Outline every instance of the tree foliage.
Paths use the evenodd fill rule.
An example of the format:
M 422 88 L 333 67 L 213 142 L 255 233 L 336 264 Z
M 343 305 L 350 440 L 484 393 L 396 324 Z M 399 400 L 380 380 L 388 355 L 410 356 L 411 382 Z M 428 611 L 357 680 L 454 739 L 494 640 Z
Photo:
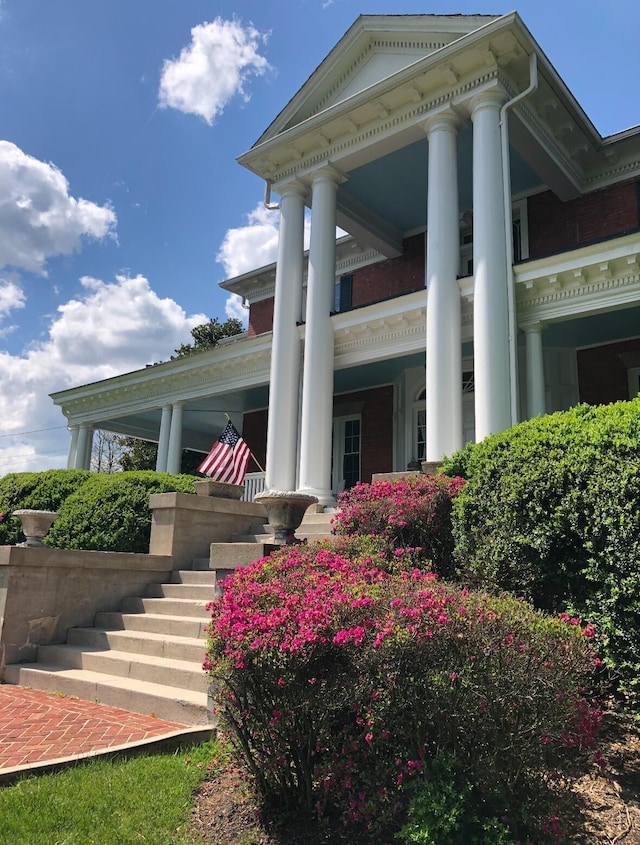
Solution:
M 190 331 L 194 343 L 181 344 L 171 359 L 186 357 L 215 347 L 225 338 L 236 336 L 244 331 L 243 323 L 238 318 L 230 318 L 221 323 L 217 318 L 212 318 L 207 323 L 196 326 Z

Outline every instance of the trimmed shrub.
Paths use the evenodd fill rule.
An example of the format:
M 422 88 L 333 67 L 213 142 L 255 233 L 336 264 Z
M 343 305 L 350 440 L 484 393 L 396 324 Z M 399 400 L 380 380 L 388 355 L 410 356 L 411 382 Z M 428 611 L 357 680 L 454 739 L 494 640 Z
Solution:
M 396 481 L 380 480 L 367 484 L 361 483 L 339 495 L 340 510 L 334 518 L 334 531 L 338 536 L 351 537 L 364 535 L 376 538 L 389 558 L 397 557 L 410 561 L 410 567 L 427 564 L 442 577 L 449 578 L 454 574 L 452 567 L 453 541 L 451 527 L 451 503 L 464 485 L 463 479 L 423 475 L 407 475 Z
M 383 571 L 365 556 L 354 562 L 324 544 L 287 548 L 240 571 L 225 581 L 224 595 L 213 603 L 206 666 L 216 691 L 221 722 L 250 771 L 266 805 L 323 817 L 337 812 L 346 825 L 378 831 L 380 835 L 399 829 L 412 796 L 406 785 L 423 781 L 441 755 L 452 761 L 452 778 L 469 786 L 484 824 L 498 816 L 514 838 L 536 833 L 538 843 L 558 841 L 542 829 L 561 804 L 569 773 L 580 770 L 590 753 L 600 712 L 583 695 L 595 662 L 590 639 L 593 631 L 568 618 L 549 618 L 512 597 L 492 597 L 440 583 L 432 573 Z
M 601 637 L 602 657 L 630 707 L 640 707 L 640 399 L 597 407 L 582 405 L 565 412 L 537 418 L 466 448 L 444 462 L 444 472 L 463 475 L 468 481 L 455 501 L 452 519 L 459 573 L 479 587 L 508 590 L 532 600 L 540 608 L 582 617 L 594 623 Z
M 152 515 L 148 507 L 150 494 L 164 492 L 183 492 L 194 493 L 194 480 L 192 476 L 173 475 L 148 471 L 133 471 L 111 474 L 91 474 L 89 479 L 74 493 L 66 499 L 60 511 L 61 517 L 54 524 L 47 538 L 48 544 L 59 548 L 148 553 Z
M 36 509 L 60 512 L 66 499 L 80 488 L 91 476 L 90 472 L 82 470 L 49 470 L 42 472 L 11 473 L 0 478 L 0 513 L 4 514 L 0 526 L 0 545 L 20 543 L 24 539 L 19 520 L 10 516 L 12 512 L 18 509 Z

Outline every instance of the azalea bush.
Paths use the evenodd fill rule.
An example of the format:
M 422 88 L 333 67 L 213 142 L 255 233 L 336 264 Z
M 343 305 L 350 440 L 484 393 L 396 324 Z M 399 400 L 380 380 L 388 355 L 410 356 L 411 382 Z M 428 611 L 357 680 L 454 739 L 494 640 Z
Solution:
M 370 484 L 361 483 L 339 495 L 339 510 L 334 519 L 334 531 L 338 536 L 350 537 L 363 535 L 376 537 L 383 545 L 382 549 L 389 557 L 398 556 L 419 565 L 430 564 L 431 568 L 443 577 L 450 578 L 454 575 L 452 563 L 453 543 L 451 527 L 451 512 L 452 502 L 464 485 L 464 479 L 424 475 L 407 475 L 398 480 L 377 480 Z
M 443 754 L 450 761 L 452 782 L 464 786 L 483 824 L 496 819 L 517 839 L 536 834 L 536 843 L 559 841 L 559 829 L 549 827 L 551 818 L 557 816 L 568 775 L 582 769 L 593 750 L 599 711 L 585 693 L 596 659 L 592 647 L 593 630 L 568 617 L 548 618 L 512 597 L 494 597 L 459 589 L 419 570 L 387 572 L 363 554 L 353 561 L 325 544 L 287 548 L 234 574 L 226 581 L 224 594 L 213 603 L 206 664 L 216 695 L 220 721 L 252 775 L 266 806 L 285 807 L 319 817 L 338 814 L 345 824 L 386 835 L 402 826 L 415 784 L 423 783 Z
M 469 479 L 454 502 L 452 518 L 458 568 L 466 579 L 480 588 L 507 590 L 531 600 L 540 608 L 555 612 L 563 611 L 593 621 L 602 637 L 602 658 L 611 675 L 615 692 L 630 707 L 640 711 L 640 471 L 640 399 L 597 407 L 582 405 L 566 411 L 530 420 L 464 449 L 444 462 L 443 471 Z

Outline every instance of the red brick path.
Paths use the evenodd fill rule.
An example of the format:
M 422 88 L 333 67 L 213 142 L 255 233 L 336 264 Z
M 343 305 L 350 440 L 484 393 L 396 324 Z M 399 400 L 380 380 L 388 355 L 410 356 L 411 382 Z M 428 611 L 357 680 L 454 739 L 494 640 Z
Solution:
M 55 760 L 89 753 L 156 738 L 185 729 L 183 725 L 102 705 L 11 685 L 0 685 L 0 770 L 42 764 Z

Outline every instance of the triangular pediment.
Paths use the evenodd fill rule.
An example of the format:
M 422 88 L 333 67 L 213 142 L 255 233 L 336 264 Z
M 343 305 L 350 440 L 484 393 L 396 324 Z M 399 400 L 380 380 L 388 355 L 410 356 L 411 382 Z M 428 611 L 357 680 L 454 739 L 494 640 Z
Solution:
M 495 20 L 497 16 L 471 15 L 362 15 L 352 26 L 257 142 L 261 143 L 301 123 L 307 119 L 361 92 L 466 35 Z

